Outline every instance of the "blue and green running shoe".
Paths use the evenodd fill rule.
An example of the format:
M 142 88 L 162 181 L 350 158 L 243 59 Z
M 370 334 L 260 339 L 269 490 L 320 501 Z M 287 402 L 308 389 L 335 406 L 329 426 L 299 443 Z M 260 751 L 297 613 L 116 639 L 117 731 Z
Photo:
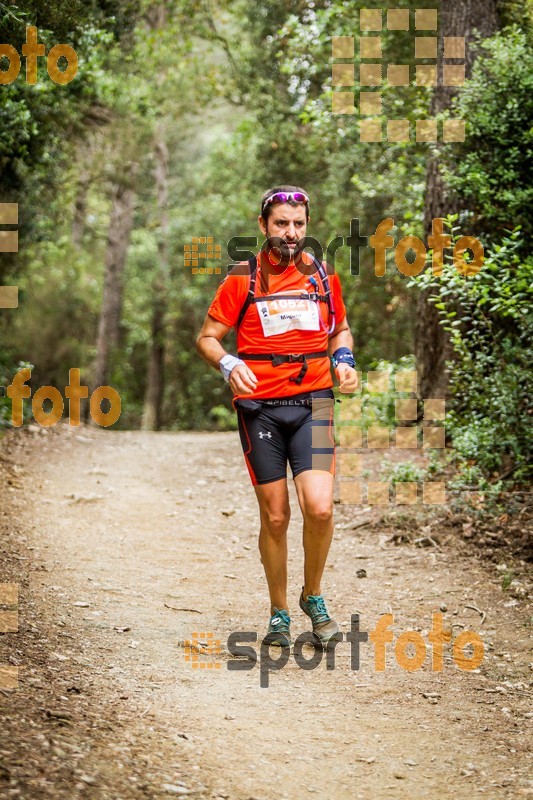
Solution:
M 267 642 L 271 645 L 283 647 L 290 647 L 291 642 L 290 631 L 290 618 L 287 610 L 274 608 L 274 613 L 271 617 L 267 632 Z
M 302 592 L 300 597 L 299 604 L 304 613 L 311 618 L 313 628 L 313 632 L 321 644 L 325 645 L 339 633 L 339 627 L 336 621 L 329 616 L 325 603 L 324 597 L 321 595 L 316 596 L 308 595 L 305 601 L 302 586 Z

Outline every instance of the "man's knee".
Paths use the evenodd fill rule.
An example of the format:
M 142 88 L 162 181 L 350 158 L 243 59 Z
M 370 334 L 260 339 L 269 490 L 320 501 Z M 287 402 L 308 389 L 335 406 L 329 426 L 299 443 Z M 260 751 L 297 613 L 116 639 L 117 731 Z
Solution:
M 274 536 L 282 536 L 286 534 L 290 519 L 290 509 L 264 509 L 262 513 L 263 520 L 270 534 Z
M 327 523 L 331 521 L 333 516 L 333 506 L 329 501 L 321 502 L 317 499 L 306 503 L 304 513 L 305 518 L 309 521 L 317 523 Z

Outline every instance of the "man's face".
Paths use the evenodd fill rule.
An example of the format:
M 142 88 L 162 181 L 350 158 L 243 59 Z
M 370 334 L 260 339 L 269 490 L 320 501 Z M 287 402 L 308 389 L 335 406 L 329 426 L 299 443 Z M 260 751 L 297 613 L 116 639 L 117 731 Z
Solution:
M 261 230 L 265 237 L 278 237 L 286 241 L 292 256 L 297 241 L 305 236 L 307 227 L 306 210 L 304 205 L 300 205 L 294 206 L 288 203 L 272 205 L 273 206 L 266 224 L 263 218 L 259 216 L 258 220 Z

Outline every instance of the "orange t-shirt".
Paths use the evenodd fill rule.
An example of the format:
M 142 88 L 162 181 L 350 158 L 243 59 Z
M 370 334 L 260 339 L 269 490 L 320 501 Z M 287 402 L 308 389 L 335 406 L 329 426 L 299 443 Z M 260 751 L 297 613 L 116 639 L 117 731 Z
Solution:
M 272 265 L 262 250 L 258 262 L 255 290 L 255 297 L 294 294 L 296 299 L 274 299 L 251 303 L 237 332 L 238 353 L 293 354 L 327 351 L 328 347 L 330 318 L 327 303 L 321 301 L 303 300 L 299 297 L 302 292 L 316 292 L 307 275 L 291 264 L 283 270 Z M 274 367 L 270 361 L 247 360 L 245 355 L 240 355 L 258 379 L 257 388 L 252 394 L 234 397 L 261 398 L 283 397 L 333 387 L 329 356 L 311 359 L 307 363 L 308 369 L 300 385 L 288 379 L 298 375 L 302 366 L 301 362 L 286 362 Z M 247 261 L 242 263 L 223 279 L 208 310 L 208 315 L 230 327 L 235 326 L 249 290 L 250 278 Z M 335 313 L 335 325 L 341 323 L 346 314 L 339 277 L 335 272 L 328 275 Z M 318 285 L 318 294 L 324 294 L 320 276 L 310 268 L 309 272 Z M 312 264 L 312 258 L 305 251 L 302 255 L 305 264 Z

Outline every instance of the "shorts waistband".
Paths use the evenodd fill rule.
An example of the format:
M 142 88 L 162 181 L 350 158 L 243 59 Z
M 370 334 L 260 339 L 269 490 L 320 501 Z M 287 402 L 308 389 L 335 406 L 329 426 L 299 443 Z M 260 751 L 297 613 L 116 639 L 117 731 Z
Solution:
M 292 396 L 279 398 L 259 399 L 257 401 L 269 407 L 290 406 L 306 406 L 312 404 L 313 399 L 326 398 L 334 399 L 334 394 L 332 389 L 326 389 L 324 390 L 319 390 Z

